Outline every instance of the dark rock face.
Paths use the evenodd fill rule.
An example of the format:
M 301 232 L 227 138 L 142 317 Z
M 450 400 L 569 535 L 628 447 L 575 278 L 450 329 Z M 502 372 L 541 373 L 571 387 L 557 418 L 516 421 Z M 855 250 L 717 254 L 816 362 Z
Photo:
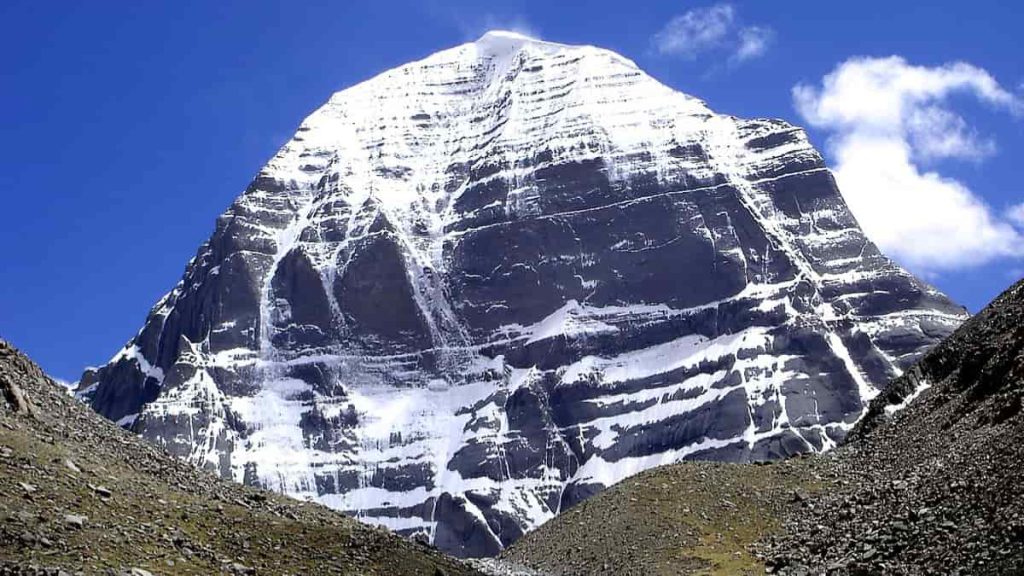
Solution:
M 388 234 L 362 241 L 345 263 L 345 275 L 336 276 L 333 287 L 333 296 L 339 307 L 344 322 L 352 328 L 352 338 L 364 346 L 371 342 L 379 343 L 379 352 L 384 353 L 398 349 L 420 350 L 431 347 L 431 336 L 424 317 L 416 302 L 414 290 L 407 275 L 408 264 L 404 260 L 398 243 L 392 235 Z
M 423 534 L 444 549 L 467 555 L 491 554 L 578 500 L 645 468 L 681 459 L 759 460 L 830 448 L 843 439 L 881 387 L 964 320 L 963 310 L 886 259 L 857 227 L 822 160 L 800 130 L 778 120 L 746 121 L 714 114 L 703 103 L 662 86 L 622 57 L 596 48 L 555 45 L 499 33 L 402 67 L 332 97 L 314 113 L 225 213 L 179 283 L 151 312 L 142 330 L 109 364 L 82 381 L 82 394 L 99 411 L 195 463 L 241 481 L 320 501 L 408 535 Z

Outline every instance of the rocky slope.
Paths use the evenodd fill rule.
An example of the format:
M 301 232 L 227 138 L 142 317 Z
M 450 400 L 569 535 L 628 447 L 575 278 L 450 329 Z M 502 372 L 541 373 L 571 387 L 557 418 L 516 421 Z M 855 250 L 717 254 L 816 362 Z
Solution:
M 478 573 L 455 560 L 377 528 L 372 528 L 323 507 L 228 482 L 186 464 L 132 434 L 123 431 L 68 396 L 65 390 L 47 379 L 35 365 L 7 344 L 0 340 L 0 574 L 121 574 L 144 576 L 148 574 L 419 574 L 431 576 Z
M 1024 574 L 1024 422 L 1024 281 L 1017 283 L 935 349 L 872 404 L 849 444 L 826 462 L 835 486 L 814 499 L 814 509 L 801 508 L 787 521 L 786 536 L 773 544 L 770 566 L 787 573 L 816 573 L 826 568 L 854 572 L 916 574 Z
M 624 482 L 569 511 L 516 543 L 503 556 L 557 575 L 596 574 L 771 573 L 802 574 L 1024 574 L 1024 414 L 1024 280 L 1010 289 L 927 355 L 876 399 L 846 444 L 827 454 L 760 466 L 686 463 L 658 468 Z
M 154 307 L 140 332 L 104 366 L 83 375 L 79 392 L 101 414 L 221 476 L 326 504 L 461 555 L 493 554 L 561 510 L 638 471 L 682 459 L 763 460 L 826 449 L 839 443 L 880 388 L 963 321 L 963 310 L 889 261 L 860 231 L 823 162 L 802 131 L 780 120 L 741 120 L 712 112 L 703 102 L 663 86 L 618 54 L 590 46 L 566 46 L 494 31 L 478 40 L 397 68 L 335 95 L 309 118 L 224 214 L 176 287 Z

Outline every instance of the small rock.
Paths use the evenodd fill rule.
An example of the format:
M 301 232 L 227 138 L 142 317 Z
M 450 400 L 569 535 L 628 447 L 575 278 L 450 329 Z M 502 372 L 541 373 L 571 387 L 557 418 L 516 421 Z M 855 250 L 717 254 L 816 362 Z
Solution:
M 841 559 L 830 564 L 827 568 L 827 573 L 839 572 L 843 571 L 847 569 L 849 565 L 849 559 Z
M 230 565 L 230 571 L 234 574 L 245 575 L 256 574 L 256 569 L 249 567 L 237 562 L 235 562 Z
M 64 521 L 67 526 L 74 528 L 83 528 L 87 519 L 87 517 L 83 515 L 67 514 L 64 517 Z

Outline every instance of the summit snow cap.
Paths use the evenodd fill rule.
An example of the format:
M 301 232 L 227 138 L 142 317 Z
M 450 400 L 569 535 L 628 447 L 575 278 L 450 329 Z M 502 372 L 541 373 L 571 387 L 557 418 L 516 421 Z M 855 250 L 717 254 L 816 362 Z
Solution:
M 480 37 L 475 43 L 479 45 L 490 45 L 496 48 L 500 46 L 513 46 L 518 47 L 525 43 L 539 43 L 544 41 L 519 32 L 506 30 L 490 30 Z M 545 42 L 554 45 L 558 45 L 553 43 Z
M 563 51 L 598 53 L 633 68 L 639 68 L 634 62 L 615 52 L 589 45 L 572 45 L 543 40 L 520 32 L 504 30 L 490 30 L 470 45 L 474 46 L 480 54 L 492 57 L 509 57 L 526 48 L 551 53 Z

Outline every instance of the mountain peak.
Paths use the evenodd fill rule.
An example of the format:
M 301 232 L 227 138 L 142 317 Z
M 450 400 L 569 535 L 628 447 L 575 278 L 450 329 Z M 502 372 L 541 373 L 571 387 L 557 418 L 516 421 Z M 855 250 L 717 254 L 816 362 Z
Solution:
M 962 320 L 962 311 L 885 259 L 860 231 L 820 157 L 800 130 L 781 121 L 745 120 L 713 113 L 703 102 L 662 85 L 617 53 L 593 46 L 550 43 L 515 32 L 493 31 L 478 39 L 393 69 L 336 94 L 309 118 L 224 215 L 177 287 L 161 301 L 125 352 L 84 380 L 82 393 L 101 413 L 220 475 L 327 504 L 462 555 L 492 554 L 558 512 L 634 472 L 678 459 L 764 460 L 831 448 L 845 436 L 878 388 Z

